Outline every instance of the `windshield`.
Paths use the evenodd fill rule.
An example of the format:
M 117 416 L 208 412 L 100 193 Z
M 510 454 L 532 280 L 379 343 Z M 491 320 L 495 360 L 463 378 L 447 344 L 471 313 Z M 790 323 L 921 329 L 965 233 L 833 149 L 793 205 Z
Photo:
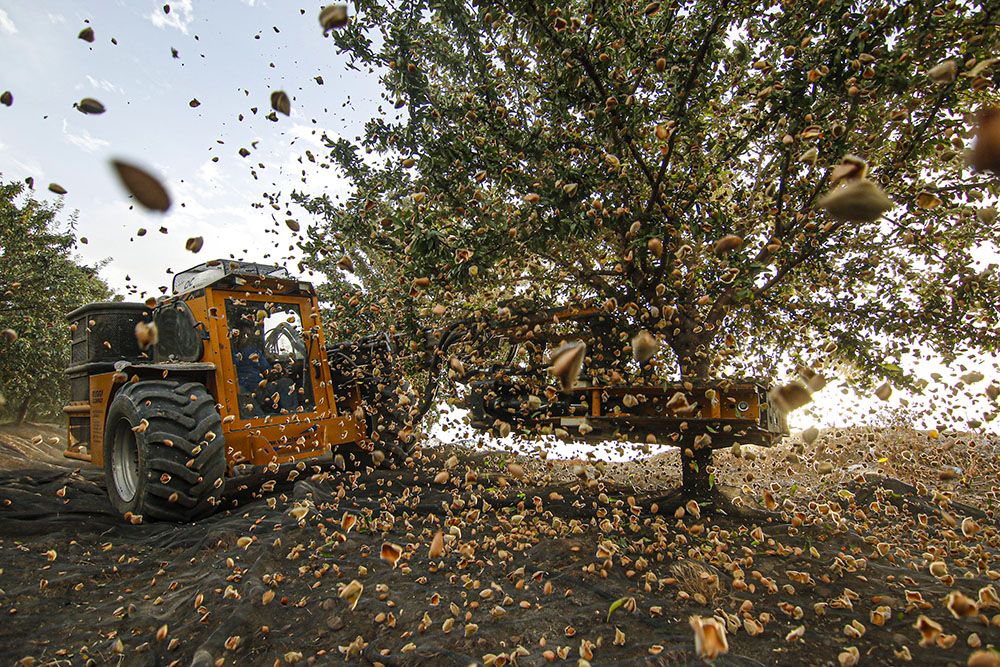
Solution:
M 313 411 L 315 407 L 311 379 L 308 369 L 307 349 L 302 336 L 302 320 L 298 309 L 295 305 L 269 303 L 262 301 L 228 299 L 225 304 L 233 361 L 237 377 L 240 415 L 242 419 Z

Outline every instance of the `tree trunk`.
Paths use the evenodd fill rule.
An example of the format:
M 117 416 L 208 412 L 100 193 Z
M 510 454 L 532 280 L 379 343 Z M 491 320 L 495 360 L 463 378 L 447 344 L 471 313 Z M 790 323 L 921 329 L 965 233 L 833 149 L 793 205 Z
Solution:
M 682 354 L 678 353 L 680 368 L 680 372 L 682 381 L 690 381 L 694 383 L 702 383 L 708 380 L 710 369 L 710 365 L 708 359 L 704 356 L 698 356 L 693 352 Z
M 15 420 L 15 424 L 20 426 L 25 423 L 31 400 L 30 396 L 23 399 L 18 409 Z
M 696 449 L 694 445 L 695 435 L 685 435 L 680 439 L 682 474 L 682 495 L 686 498 L 707 498 L 711 492 L 709 467 L 712 462 L 712 450 L 710 446 L 704 446 Z M 710 367 L 709 358 L 704 347 L 705 343 L 692 336 L 683 347 L 679 347 L 674 351 L 679 361 L 681 380 L 692 383 L 697 387 L 705 383 L 709 377 Z
M 682 467 L 682 493 L 685 498 L 707 498 L 711 492 L 710 477 L 708 469 L 712 461 L 712 450 L 709 446 L 694 450 L 693 438 L 684 437 L 682 441 L 681 463 Z M 694 456 L 687 455 L 689 450 Z

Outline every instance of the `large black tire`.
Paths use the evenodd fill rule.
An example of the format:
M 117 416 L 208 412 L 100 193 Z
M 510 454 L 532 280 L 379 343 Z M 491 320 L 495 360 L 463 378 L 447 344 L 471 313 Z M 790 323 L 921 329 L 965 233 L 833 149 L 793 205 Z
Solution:
M 105 431 L 105 475 L 109 498 L 116 511 L 158 520 L 188 522 L 210 515 L 219 506 L 227 464 L 221 421 L 214 398 L 201 383 L 148 380 L 126 385 L 117 394 L 109 407 Z

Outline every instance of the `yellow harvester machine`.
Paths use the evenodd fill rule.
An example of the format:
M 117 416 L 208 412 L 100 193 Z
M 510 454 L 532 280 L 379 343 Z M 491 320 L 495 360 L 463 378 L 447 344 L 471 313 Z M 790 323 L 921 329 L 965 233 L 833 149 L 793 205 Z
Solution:
M 69 444 L 64 455 L 103 466 L 111 502 L 120 513 L 166 520 L 192 520 L 211 512 L 219 503 L 226 478 L 255 468 L 332 458 L 332 448 L 344 445 L 339 451 L 379 450 L 380 457 L 406 455 L 410 399 L 405 386 L 364 361 L 365 350 L 337 354 L 338 364 L 329 363 L 316 293 L 312 285 L 292 277 L 281 267 L 216 259 L 175 275 L 172 295 L 151 303 L 92 303 L 69 314 L 72 333 L 71 400 L 67 407 Z

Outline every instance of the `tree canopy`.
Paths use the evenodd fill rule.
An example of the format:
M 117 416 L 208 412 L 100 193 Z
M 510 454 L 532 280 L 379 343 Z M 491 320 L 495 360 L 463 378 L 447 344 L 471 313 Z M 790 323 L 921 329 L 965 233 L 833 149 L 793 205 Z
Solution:
M 86 303 L 108 299 L 111 295 L 109 288 L 97 275 L 97 268 L 83 265 L 72 255 L 77 243 L 73 228 L 73 217 L 65 225 L 57 221 L 61 207 L 35 199 L 21 182 L 0 182 L 0 330 L 4 331 L 0 339 L 0 416 L 22 418 L 29 415 L 51 417 L 59 414 L 68 393 L 68 384 L 64 372 L 69 364 L 70 337 L 66 314 L 75 308 Z
M 993 79 L 998 7 L 993 3 L 888 1 L 884 3 L 731 1 L 713 2 L 476 2 L 409 0 L 392 5 L 360 0 L 351 26 L 332 37 L 354 66 L 380 72 L 385 97 L 398 111 L 370 121 L 360 141 L 330 140 L 330 159 L 353 181 L 356 190 L 343 202 L 315 193 L 299 199 L 323 219 L 308 248 L 312 266 L 330 275 L 337 320 L 369 328 L 432 326 L 472 313 L 493 313 L 509 299 L 529 297 L 539 307 L 580 300 L 600 304 L 619 331 L 623 349 L 636 331 L 647 328 L 662 344 L 662 372 L 705 376 L 718 371 L 771 376 L 782 361 L 836 363 L 866 379 L 909 380 L 902 358 L 927 348 L 948 358 L 964 349 L 997 350 L 999 286 L 994 269 L 977 265 L 975 253 L 1000 235 L 994 208 L 999 179 L 968 164 L 979 112 L 999 101 Z M 354 278 L 347 280 L 340 269 L 353 264 Z

